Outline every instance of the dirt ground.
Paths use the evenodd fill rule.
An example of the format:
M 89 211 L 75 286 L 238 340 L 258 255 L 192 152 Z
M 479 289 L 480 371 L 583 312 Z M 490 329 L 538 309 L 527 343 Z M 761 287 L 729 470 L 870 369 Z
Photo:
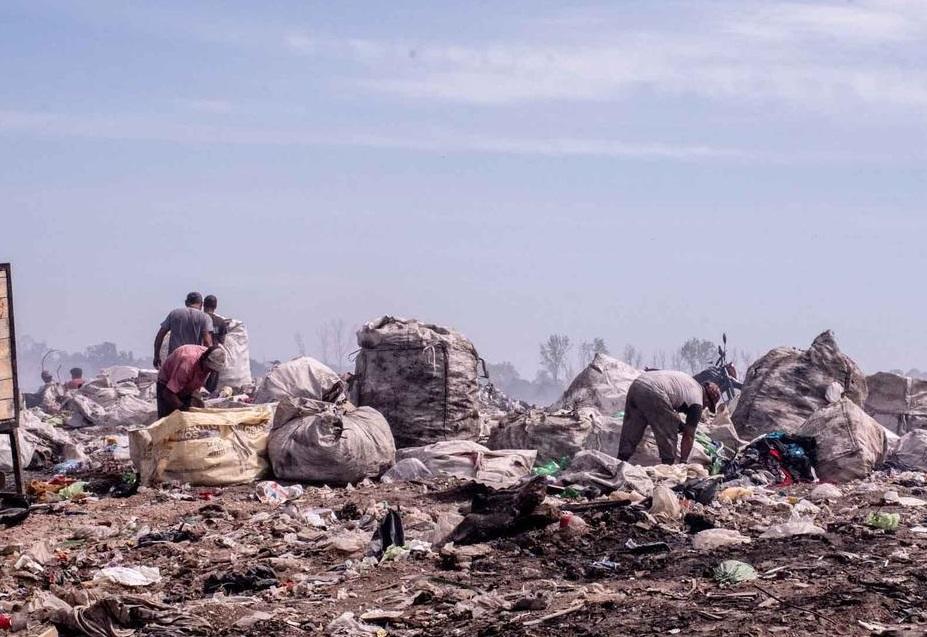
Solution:
M 447 478 L 415 483 L 373 484 L 347 489 L 308 488 L 301 498 L 278 507 L 256 500 L 254 484 L 221 489 L 169 487 L 143 490 L 131 497 L 60 503 L 35 512 L 20 525 L 0 531 L 4 567 L 0 581 L 0 599 L 7 610 L 24 609 L 45 590 L 73 604 L 133 594 L 155 599 L 208 623 L 208 630 L 147 625 L 133 634 L 290 635 L 320 634 L 457 635 L 664 635 L 702 633 L 745 635 L 923 634 L 927 623 L 927 535 L 910 530 L 927 517 L 927 509 L 879 505 L 885 489 L 895 489 L 902 495 L 924 495 L 923 487 L 878 473 L 866 482 L 842 486 L 844 497 L 823 506 L 816 519 L 827 535 L 759 540 L 763 528 L 788 518 L 788 496 L 795 501 L 810 490 L 810 484 L 771 490 L 770 499 L 778 503 L 688 504 L 689 512 L 751 537 L 752 543 L 702 552 L 693 551 L 687 526 L 678 522 L 655 524 L 642 507 L 616 507 L 581 514 L 589 528 L 583 535 L 554 526 L 475 546 L 424 550 L 380 562 L 362 560 L 366 545 L 387 509 L 399 507 L 408 541 L 434 539 L 439 518 L 469 505 L 467 497 L 446 495 L 462 482 Z M 216 595 L 203 590 L 209 577 L 264 564 L 277 576 L 275 586 Z M 158 567 L 161 581 L 134 589 L 98 579 L 105 566 Z M 712 577 L 713 568 L 727 558 L 747 562 L 761 575 L 758 580 L 724 588 Z M 53 554 L 40 574 L 14 568 L 20 554 L 43 540 Z M 866 514 L 876 510 L 901 513 L 900 530 L 890 533 L 865 526 Z M 333 509 L 339 520 L 322 529 L 307 523 L 300 512 L 312 506 Z M 182 528 L 191 532 L 194 538 L 137 546 L 146 533 Z M 639 544 L 665 542 L 669 550 L 645 555 L 623 552 L 629 539 Z M 31 633 L 47 622 L 40 607 L 28 612 Z M 358 623 L 329 624 L 348 611 Z M 59 626 L 60 634 L 85 634 Z M 602 559 L 611 561 L 607 568 L 593 566 Z

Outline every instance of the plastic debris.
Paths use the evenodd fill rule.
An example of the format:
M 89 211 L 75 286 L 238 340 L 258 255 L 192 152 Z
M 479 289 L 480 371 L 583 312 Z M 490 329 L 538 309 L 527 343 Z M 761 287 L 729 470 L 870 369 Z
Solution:
M 717 582 L 722 585 L 735 585 L 746 581 L 750 581 L 758 579 L 758 575 L 755 569 L 749 564 L 735 560 L 725 560 L 718 565 L 714 570 L 714 577 Z
M 236 594 L 251 591 L 262 591 L 277 585 L 278 581 L 275 571 L 270 567 L 264 564 L 257 564 L 249 567 L 234 569 L 211 574 L 204 582 L 204 592 L 208 594 L 219 592 L 227 594 Z
M 289 487 L 285 487 L 274 481 L 262 481 L 255 484 L 255 489 L 258 500 L 263 503 L 278 506 L 283 504 L 289 500 L 295 499 L 301 497 L 304 492 L 303 486 L 297 484 Z
M 692 545 L 695 550 L 704 551 L 713 550 L 720 547 L 733 545 L 746 544 L 751 542 L 750 538 L 743 535 L 738 531 L 730 529 L 720 529 L 716 528 L 701 531 L 692 537 Z
M 871 512 L 866 518 L 865 523 L 868 526 L 888 531 L 896 531 L 900 523 L 900 515 L 895 513 Z
M 561 515 L 559 526 L 560 532 L 570 536 L 577 536 L 585 534 L 588 530 L 588 523 L 579 516 L 572 513 L 565 513 Z
M 532 471 L 536 476 L 552 477 L 558 474 L 569 465 L 569 459 L 564 457 L 559 462 L 556 460 L 550 460 L 546 463 L 534 467 Z
M 927 500 L 909 496 L 900 496 L 898 492 L 894 490 L 884 492 L 883 501 L 887 504 L 897 504 L 904 507 L 919 507 L 927 505 Z
M 808 497 L 812 502 L 816 502 L 832 500 L 836 500 L 842 497 L 842 491 L 836 485 L 828 483 L 822 483 L 814 488 L 810 493 Z
M 754 491 L 749 488 L 738 486 L 733 486 L 722 490 L 718 495 L 718 499 L 724 502 L 732 503 L 741 501 L 746 499 L 753 495 Z
M 650 514 L 656 517 L 661 517 L 668 520 L 674 520 L 679 518 L 681 511 L 679 501 L 675 493 L 667 486 L 660 485 L 653 488 L 652 503 L 650 510 Z
M 131 587 L 138 587 L 147 586 L 161 581 L 160 569 L 144 566 L 138 567 L 109 567 L 101 569 L 95 579 L 105 579 L 111 582 Z
M 380 478 L 381 482 L 387 483 L 416 480 L 424 479 L 433 475 L 432 471 L 418 458 L 406 458 L 396 463 L 393 467 L 387 469 Z
M 805 535 L 825 535 L 826 531 L 812 522 L 797 515 L 793 514 L 789 521 L 769 527 L 764 533 L 760 535 L 760 539 L 780 539 L 794 536 Z
M 797 514 L 808 516 L 813 516 L 819 514 L 821 510 L 818 506 L 807 500 L 802 499 L 793 505 L 793 511 Z

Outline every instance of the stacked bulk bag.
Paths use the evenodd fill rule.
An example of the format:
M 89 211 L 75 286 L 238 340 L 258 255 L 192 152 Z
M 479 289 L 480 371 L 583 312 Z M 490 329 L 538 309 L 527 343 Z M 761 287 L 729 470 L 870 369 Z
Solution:
M 418 321 L 385 316 L 362 326 L 357 335 L 359 347 L 352 387 L 353 402 L 362 406 L 369 406 L 380 412 L 390 424 L 397 447 L 418 446 L 438 441 L 460 439 L 475 440 L 480 432 L 478 369 L 480 359 L 474 345 L 461 334 L 450 329 Z

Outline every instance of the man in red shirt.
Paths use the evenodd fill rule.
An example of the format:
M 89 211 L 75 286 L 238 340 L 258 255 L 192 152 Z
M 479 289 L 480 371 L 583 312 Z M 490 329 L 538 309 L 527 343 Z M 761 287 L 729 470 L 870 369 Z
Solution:
M 208 347 L 190 344 L 177 347 L 162 364 L 158 376 L 156 392 L 159 418 L 163 418 L 177 410 L 188 411 L 192 406 L 203 407 L 203 401 L 197 396 L 211 372 L 220 370 L 226 365 L 226 352 L 222 347 L 216 346 Z

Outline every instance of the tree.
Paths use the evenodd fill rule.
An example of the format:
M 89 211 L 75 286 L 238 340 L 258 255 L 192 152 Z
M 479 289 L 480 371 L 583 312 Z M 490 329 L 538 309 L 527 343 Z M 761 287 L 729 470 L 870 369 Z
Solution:
M 627 344 L 623 351 L 622 359 L 631 366 L 639 369 L 643 367 L 643 362 L 644 356 L 642 351 L 641 351 L 633 345 Z
M 294 339 L 296 343 L 297 348 L 297 352 L 299 356 L 306 356 L 307 352 L 304 340 L 301 333 L 299 332 L 294 334 Z
M 509 386 L 521 379 L 520 375 L 517 370 L 511 362 L 504 362 L 496 364 L 487 363 L 487 371 L 491 382 L 501 387 Z
M 658 350 L 652 353 L 650 366 L 656 369 L 665 369 L 667 366 L 667 353 L 663 350 Z
M 330 367 L 339 373 L 346 370 L 352 346 L 351 332 L 346 323 L 342 318 L 328 320 L 319 327 L 317 333 L 322 360 Z
M 549 336 L 548 340 L 544 343 L 540 343 L 540 362 L 542 369 L 548 372 L 553 383 L 559 385 L 563 374 L 567 371 L 567 357 L 572 348 L 572 344 L 570 338 L 565 335 L 558 335 L 554 334 Z
M 683 344 L 679 351 L 679 356 L 688 366 L 688 371 L 693 374 L 697 373 L 712 363 L 717 354 L 717 347 L 713 342 L 696 338 L 691 338 Z

